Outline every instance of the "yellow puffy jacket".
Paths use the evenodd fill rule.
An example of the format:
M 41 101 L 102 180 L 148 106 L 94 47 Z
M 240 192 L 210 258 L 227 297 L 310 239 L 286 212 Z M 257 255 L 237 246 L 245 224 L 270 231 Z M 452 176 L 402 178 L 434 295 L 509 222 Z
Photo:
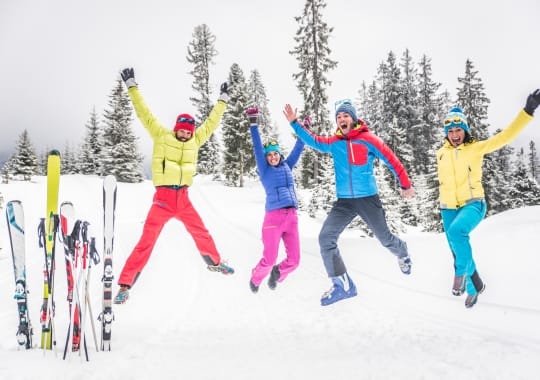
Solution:
M 176 139 L 174 131 L 161 125 L 148 108 L 137 87 L 133 86 L 128 91 L 136 113 L 141 122 L 151 136 L 154 142 L 152 157 L 152 178 L 154 186 L 171 185 L 188 186 L 192 184 L 196 168 L 199 148 L 209 139 L 212 133 L 216 130 L 227 107 L 225 101 L 219 100 L 201 126 L 196 129 L 194 135 L 190 140 L 183 142 Z
M 475 141 L 453 147 L 447 140 L 437 153 L 437 162 L 439 186 L 440 209 L 456 209 L 472 201 L 484 198 L 484 190 L 482 184 L 482 165 L 484 156 L 504 146 L 516 138 L 533 117 L 521 110 L 517 116 L 508 127 L 488 139 L 480 141 Z

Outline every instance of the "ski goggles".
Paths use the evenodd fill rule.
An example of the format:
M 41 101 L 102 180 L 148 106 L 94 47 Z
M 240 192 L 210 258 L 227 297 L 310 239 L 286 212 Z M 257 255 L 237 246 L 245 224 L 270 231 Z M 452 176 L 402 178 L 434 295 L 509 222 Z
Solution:
M 182 122 L 183 122 L 190 124 L 195 125 L 195 120 L 190 118 L 181 117 L 177 119 L 177 123 Z
M 354 106 L 352 100 L 350 99 L 344 99 L 337 101 L 334 103 L 335 107 L 336 112 L 338 108 L 342 105 L 347 105 Z
M 278 142 L 274 140 L 264 143 L 263 147 L 266 148 L 272 146 L 279 146 Z
M 453 124 L 458 125 L 465 125 L 467 124 L 466 121 L 462 118 L 458 116 L 451 116 L 453 117 L 446 118 L 443 123 L 444 123 L 445 128 L 446 127 Z

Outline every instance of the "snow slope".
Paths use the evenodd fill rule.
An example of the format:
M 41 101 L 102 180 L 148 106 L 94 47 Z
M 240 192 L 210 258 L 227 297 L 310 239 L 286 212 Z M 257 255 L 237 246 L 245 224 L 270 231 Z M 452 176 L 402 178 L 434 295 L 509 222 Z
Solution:
M 233 276 L 226 276 L 208 271 L 181 223 L 173 220 L 166 225 L 147 266 L 133 289 L 128 304 L 114 307 L 112 352 L 95 352 L 90 322 L 86 324 L 90 362 L 71 354 L 65 362 L 61 356 L 67 330 L 66 282 L 62 250 L 57 251 L 56 292 L 56 325 L 57 353 L 36 349 L 19 351 L 15 338 L 17 319 L 11 256 L 4 216 L 0 228 L 0 379 L 232 379 L 236 380 L 313 379 L 534 379 L 540 378 L 540 300 L 537 276 L 540 266 L 540 206 L 514 210 L 487 219 L 473 232 L 472 239 L 477 265 L 487 287 L 474 309 L 464 309 L 464 297 L 451 296 L 452 260 L 443 235 L 411 231 L 405 235 L 413 261 L 413 274 L 408 277 L 401 274 L 395 258 L 373 239 L 359 237 L 355 231 L 346 231 L 339 241 L 350 274 L 359 289 L 357 297 L 324 308 L 319 305 L 320 295 L 330 287 L 319 253 L 317 238 L 321 221 L 300 214 L 302 257 L 301 266 L 273 292 L 263 283 L 258 294 L 251 294 L 248 284 L 251 269 L 261 257 L 260 227 L 264 211 L 264 193 L 261 185 L 255 181 L 242 188 L 227 188 L 203 176 L 197 176 L 190 192 L 191 198 L 213 236 L 223 256 L 237 270 Z M 32 183 L 15 182 L 0 185 L 4 200 L 21 199 L 25 208 L 29 301 L 35 344 L 40 340 L 39 309 L 41 303 L 43 251 L 37 245 L 37 225 L 45 210 L 45 177 L 36 177 Z M 119 184 L 114 259 L 114 272 L 117 277 L 126 258 L 138 240 L 153 192 L 151 182 L 139 184 Z M 102 253 L 101 178 L 77 175 L 61 177 L 60 201 L 71 200 L 75 205 L 77 217 L 90 222 Z M 94 318 L 101 310 L 101 264 L 92 270 L 91 297 Z

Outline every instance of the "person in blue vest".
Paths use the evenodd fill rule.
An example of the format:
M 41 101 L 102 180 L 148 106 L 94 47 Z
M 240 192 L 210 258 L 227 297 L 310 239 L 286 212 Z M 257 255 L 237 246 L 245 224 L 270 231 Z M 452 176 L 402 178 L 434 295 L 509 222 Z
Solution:
M 287 276 L 298 267 L 300 260 L 300 247 L 297 210 L 298 204 L 292 171 L 299 159 L 305 144 L 298 138 L 287 159 L 283 156 L 278 142 L 274 140 L 268 141 L 263 145 L 258 126 L 259 112 L 257 107 L 249 107 L 246 112 L 250 125 L 250 131 L 258 174 L 266 194 L 265 207 L 265 215 L 262 227 L 263 256 L 252 270 L 249 286 L 253 293 L 257 293 L 262 282 L 269 274 L 268 285 L 270 289 L 274 290 L 278 282 L 282 282 Z M 286 258 L 276 265 L 281 240 L 283 241 L 286 253 Z
M 311 147 L 321 152 L 331 154 L 334 162 L 335 182 L 337 199 L 324 222 L 319 235 L 320 251 L 326 271 L 332 282 L 332 288 L 321 296 L 321 305 L 326 306 L 341 300 L 356 296 L 357 288 L 348 274 L 337 243 L 340 235 L 356 216 L 360 216 L 366 223 L 383 246 L 396 256 L 401 273 L 410 275 L 412 263 L 409 255 L 406 243 L 389 230 L 379 196 L 373 169 L 374 160 L 378 158 L 389 167 L 400 183 L 402 197 L 409 198 L 414 196 L 414 189 L 405 168 L 389 147 L 378 137 L 369 131 L 367 124 L 359 118 L 351 101 L 347 100 L 337 102 L 335 115 L 337 128 L 334 134 L 328 137 L 315 134 L 298 122 L 296 111 L 290 104 L 286 104 L 283 112 L 298 137 Z

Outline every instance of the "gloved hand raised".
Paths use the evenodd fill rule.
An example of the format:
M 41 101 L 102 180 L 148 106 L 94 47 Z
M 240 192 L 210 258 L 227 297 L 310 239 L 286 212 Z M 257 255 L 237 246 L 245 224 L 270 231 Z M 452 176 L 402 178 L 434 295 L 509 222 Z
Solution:
M 536 89 L 534 92 L 529 95 L 526 101 L 526 106 L 525 104 L 524 111 L 526 112 L 531 116 L 533 116 L 534 112 L 536 109 L 540 104 L 540 89 Z
M 134 69 L 132 68 L 126 68 L 121 71 L 121 76 L 127 88 L 129 89 L 130 87 L 137 86 L 137 83 L 135 82 Z
M 257 106 L 253 106 L 255 107 L 251 107 L 247 108 L 245 112 L 248 117 L 250 124 L 258 124 L 259 111 Z
M 224 102 L 228 102 L 229 101 L 230 93 L 229 95 L 230 88 L 228 83 L 226 82 L 225 82 L 221 84 L 220 89 L 220 95 L 218 99 L 224 101 Z

